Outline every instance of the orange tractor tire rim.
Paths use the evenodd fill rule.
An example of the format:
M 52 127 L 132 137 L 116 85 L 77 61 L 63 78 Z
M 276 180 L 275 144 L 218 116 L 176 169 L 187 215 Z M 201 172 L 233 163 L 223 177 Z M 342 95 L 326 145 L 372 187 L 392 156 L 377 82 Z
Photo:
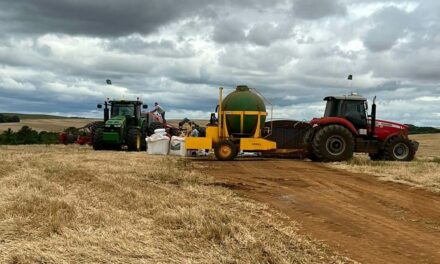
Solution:
M 230 146 L 226 145 L 224 145 L 220 147 L 220 151 L 219 152 L 222 157 L 228 157 L 232 154 L 232 150 Z

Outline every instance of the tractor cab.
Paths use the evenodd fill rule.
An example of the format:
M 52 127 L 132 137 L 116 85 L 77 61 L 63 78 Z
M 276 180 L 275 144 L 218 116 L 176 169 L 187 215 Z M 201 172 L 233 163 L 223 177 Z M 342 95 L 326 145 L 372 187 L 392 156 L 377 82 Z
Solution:
M 141 108 L 147 108 L 147 105 L 143 105 L 141 101 L 137 101 L 114 100 L 110 101 L 106 101 L 104 104 L 104 122 L 107 122 L 109 119 L 114 120 L 125 120 L 130 125 L 137 126 L 139 122 L 141 115 Z M 98 104 L 97 108 L 102 108 L 102 104 Z
M 325 101 L 327 101 L 324 117 L 339 117 L 347 119 L 358 131 L 362 129 L 368 130 L 368 116 L 367 112 L 368 108 L 367 99 L 359 95 L 355 94 L 344 96 L 329 96 L 324 98 Z
M 141 114 L 141 110 L 142 102 L 140 101 L 110 101 L 110 107 L 111 105 L 110 113 L 110 117 L 111 119 L 118 118 L 125 118 L 126 121 L 129 126 L 137 126 L 141 125 L 139 123 Z
M 128 116 L 135 117 L 138 113 L 137 105 L 130 102 L 111 102 L 111 117 L 120 116 Z

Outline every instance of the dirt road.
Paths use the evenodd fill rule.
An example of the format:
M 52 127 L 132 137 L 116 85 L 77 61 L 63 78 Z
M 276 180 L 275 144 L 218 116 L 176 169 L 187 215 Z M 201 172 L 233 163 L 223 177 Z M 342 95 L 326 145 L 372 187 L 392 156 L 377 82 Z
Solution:
M 318 240 L 323 240 L 334 249 L 362 263 L 440 263 L 440 195 L 394 183 L 381 182 L 369 175 L 351 173 L 328 168 L 320 164 L 302 161 L 288 160 L 253 160 L 229 162 L 209 161 L 196 161 L 196 166 L 204 167 L 208 173 L 216 178 L 219 183 L 236 190 L 246 196 L 273 206 L 301 223 L 303 232 Z

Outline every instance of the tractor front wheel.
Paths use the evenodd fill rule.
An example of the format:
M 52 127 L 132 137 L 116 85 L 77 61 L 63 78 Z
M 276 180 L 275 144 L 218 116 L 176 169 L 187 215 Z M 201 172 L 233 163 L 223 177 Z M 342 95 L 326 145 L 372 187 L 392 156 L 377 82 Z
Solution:
M 354 149 L 354 140 L 352 135 L 350 131 L 346 128 L 340 125 L 328 125 L 317 131 L 314 137 L 312 145 L 314 155 L 317 160 L 326 161 L 342 161 L 350 159 L 353 155 Z
M 103 129 L 101 128 L 96 128 L 93 135 L 93 143 L 92 143 L 94 151 L 95 150 L 103 150 L 105 146 L 105 142 L 103 140 Z
M 141 132 L 136 128 L 132 128 L 131 130 L 130 128 L 127 134 L 126 143 L 129 151 L 139 151 L 141 148 L 141 140 L 142 140 L 141 136 Z
M 384 151 L 384 156 L 385 160 L 396 161 L 411 161 L 414 159 L 415 153 L 416 152 L 414 147 L 411 142 L 407 139 L 402 137 L 396 137 L 391 139 L 386 143 L 386 145 Z
M 236 157 L 237 153 L 237 149 L 234 143 L 230 141 L 222 141 L 217 144 L 214 149 L 215 155 L 216 156 L 218 160 L 225 161 L 233 160 Z

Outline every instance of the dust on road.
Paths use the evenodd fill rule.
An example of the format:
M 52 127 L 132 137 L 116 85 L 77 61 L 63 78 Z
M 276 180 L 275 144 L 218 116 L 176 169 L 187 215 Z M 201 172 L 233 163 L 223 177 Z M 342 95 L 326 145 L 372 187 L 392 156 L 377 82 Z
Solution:
M 301 223 L 303 232 L 315 239 L 322 240 L 336 250 L 363 263 L 440 263 L 440 195 L 398 184 L 378 181 L 374 176 L 347 172 L 329 168 L 320 164 L 295 160 L 261 160 L 251 159 L 232 162 L 208 161 L 196 161 L 194 166 L 203 168 L 219 181 L 246 196 L 273 206 Z

